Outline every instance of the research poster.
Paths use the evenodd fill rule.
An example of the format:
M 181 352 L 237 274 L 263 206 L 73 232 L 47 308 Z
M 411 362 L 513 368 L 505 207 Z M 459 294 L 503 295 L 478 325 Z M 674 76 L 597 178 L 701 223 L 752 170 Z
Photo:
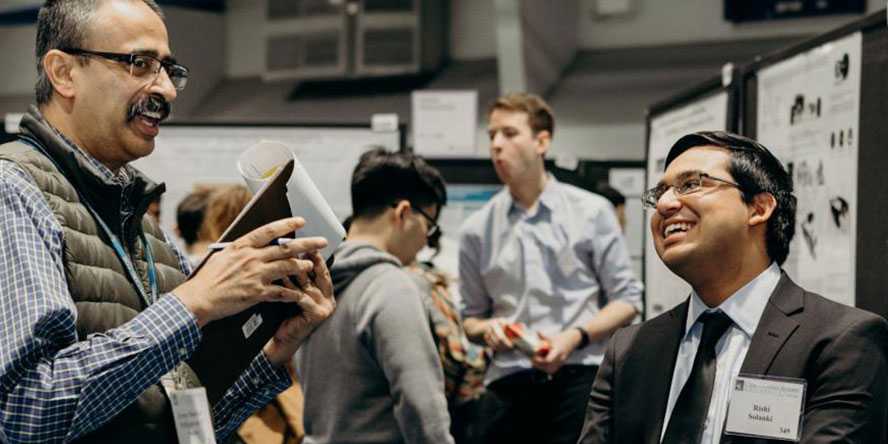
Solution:
M 647 184 L 649 188 L 655 186 L 663 176 L 666 157 L 671 146 L 681 137 L 689 133 L 704 130 L 726 130 L 728 115 L 728 92 L 720 92 L 658 115 L 650 120 L 650 128 L 647 165 Z M 690 285 L 672 273 L 662 262 L 656 252 L 650 233 L 649 223 L 654 210 L 645 210 L 645 217 L 645 311 L 647 320 L 674 307 L 686 299 L 690 293 Z
M 788 259 L 783 266 L 791 278 L 807 289 L 848 305 L 855 304 L 855 277 L 857 194 L 862 38 L 860 32 L 818 47 L 761 70 L 758 74 L 757 138 L 779 158 L 792 176 L 798 201 L 795 232 Z

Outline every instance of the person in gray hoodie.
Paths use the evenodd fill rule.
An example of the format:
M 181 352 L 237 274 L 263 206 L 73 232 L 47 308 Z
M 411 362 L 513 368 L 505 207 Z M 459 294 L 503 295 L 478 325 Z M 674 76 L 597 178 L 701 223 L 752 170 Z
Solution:
M 421 290 L 403 268 L 438 230 L 436 218 L 446 200 L 446 192 L 441 174 L 416 155 L 375 149 L 364 154 L 353 173 L 351 188 L 353 216 L 346 241 L 335 251 L 335 261 L 331 271 L 338 309 L 303 345 L 295 360 L 305 395 L 304 419 L 307 444 L 356 443 L 453 443 L 445 394 L 442 368 L 429 327 Z

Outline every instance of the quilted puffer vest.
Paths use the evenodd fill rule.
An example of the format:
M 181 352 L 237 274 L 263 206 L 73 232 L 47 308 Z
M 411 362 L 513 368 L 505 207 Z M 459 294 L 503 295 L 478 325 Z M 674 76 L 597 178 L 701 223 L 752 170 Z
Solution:
M 64 235 L 64 263 L 69 292 L 76 305 L 78 337 L 82 340 L 89 334 L 106 331 L 124 324 L 146 308 L 146 303 L 130 279 L 98 223 L 80 198 L 88 199 L 92 207 L 125 245 L 136 267 L 144 288 L 149 288 L 143 249 L 139 237 L 143 233 L 151 246 L 157 273 L 158 296 L 168 292 L 186 280 L 186 276 L 180 271 L 176 254 L 164 240 L 165 236 L 156 224 L 144 214 L 152 197 L 162 193 L 165 186 L 155 184 L 137 172 L 131 184 L 126 188 L 103 181 L 57 134 L 42 121 L 39 112 L 32 108 L 22 121 L 23 130 L 29 141 L 39 145 L 40 149 L 20 141 L 0 145 L 0 159 L 14 162 L 31 175 L 63 229 Z M 177 442 L 169 402 L 160 385 L 155 384 L 105 426 L 83 438 L 80 442 L 115 442 L 142 443 Z M 131 202 L 132 214 L 128 220 L 121 220 L 124 200 Z

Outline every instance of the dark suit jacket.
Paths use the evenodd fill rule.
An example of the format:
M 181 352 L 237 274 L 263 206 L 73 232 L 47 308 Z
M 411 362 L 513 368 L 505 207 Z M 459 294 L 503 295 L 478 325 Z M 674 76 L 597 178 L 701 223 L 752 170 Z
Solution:
M 799 287 L 783 274 L 764 311 L 742 366 L 741 373 L 760 374 L 806 379 L 807 385 L 801 443 L 885 443 L 888 412 L 888 323 L 877 315 L 833 302 Z M 607 443 L 653 444 L 659 442 L 676 358 L 685 325 L 689 301 L 685 302 L 674 309 L 642 324 L 634 325 L 617 331 L 610 341 L 593 387 L 580 440 L 580 444 Z M 722 443 L 764 443 L 769 441 L 722 435 Z

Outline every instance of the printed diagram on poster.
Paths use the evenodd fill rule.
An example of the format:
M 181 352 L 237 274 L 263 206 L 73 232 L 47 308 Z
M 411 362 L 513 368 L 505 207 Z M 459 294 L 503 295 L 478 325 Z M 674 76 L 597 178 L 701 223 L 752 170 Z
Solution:
M 784 269 L 796 282 L 812 291 L 847 305 L 854 305 L 855 282 L 858 152 L 861 81 L 862 37 L 859 32 L 826 44 L 763 69 L 758 73 L 757 138 L 781 160 L 793 178 L 797 198 L 796 231 Z
M 669 150 L 679 138 L 689 133 L 705 130 L 726 130 L 728 115 L 728 93 L 723 91 L 681 106 L 651 118 L 648 144 L 647 187 L 654 187 L 661 179 L 665 169 L 665 160 Z M 649 231 L 649 222 L 654 210 L 645 210 L 645 231 L 645 311 L 647 320 L 676 306 L 687 298 L 691 290 L 688 284 L 669 270 L 660 259 L 656 252 Z

